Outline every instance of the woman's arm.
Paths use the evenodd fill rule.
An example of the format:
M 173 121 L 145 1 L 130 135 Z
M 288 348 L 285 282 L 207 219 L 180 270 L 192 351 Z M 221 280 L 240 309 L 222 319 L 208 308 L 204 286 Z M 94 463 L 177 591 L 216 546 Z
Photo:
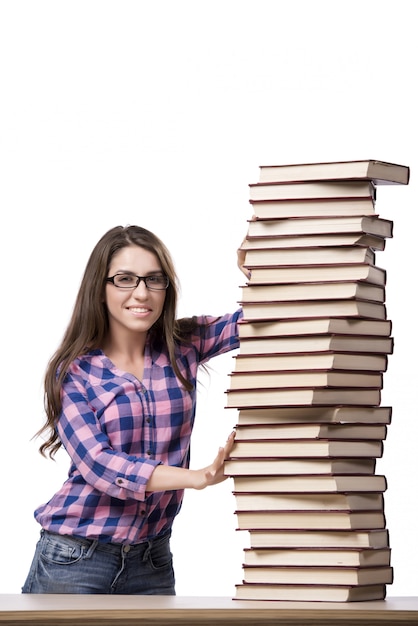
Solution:
M 224 462 L 229 457 L 234 441 L 235 433 L 233 432 L 228 438 L 224 447 L 220 447 L 217 455 L 212 463 L 208 466 L 198 470 L 188 469 L 163 465 L 157 465 L 147 483 L 146 492 L 173 490 L 190 488 L 199 490 L 211 485 L 217 484 L 223 481 L 227 478 L 224 473 Z

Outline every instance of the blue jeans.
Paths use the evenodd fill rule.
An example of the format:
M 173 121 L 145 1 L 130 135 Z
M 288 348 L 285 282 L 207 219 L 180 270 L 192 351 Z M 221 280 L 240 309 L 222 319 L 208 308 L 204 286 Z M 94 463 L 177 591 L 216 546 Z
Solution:
M 21 593 L 52 594 L 119 594 L 142 595 L 175 595 L 175 583 L 169 533 L 146 542 L 131 546 L 99 543 L 99 541 L 60 535 L 42 530 L 28 576 Z

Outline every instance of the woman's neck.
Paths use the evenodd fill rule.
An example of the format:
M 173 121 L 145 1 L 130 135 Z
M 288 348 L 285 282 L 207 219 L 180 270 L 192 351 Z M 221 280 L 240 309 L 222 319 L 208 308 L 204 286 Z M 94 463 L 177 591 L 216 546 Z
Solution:
M 134 341 L 132 336 L 128 337 L 109 337 L 104 343 L 102 349 L 108 358 L 120 369 L 133 374 L 139 379 L 143 377 L 144 363 L 144 356 L 146 340 L 146 334 L 135 335 Z

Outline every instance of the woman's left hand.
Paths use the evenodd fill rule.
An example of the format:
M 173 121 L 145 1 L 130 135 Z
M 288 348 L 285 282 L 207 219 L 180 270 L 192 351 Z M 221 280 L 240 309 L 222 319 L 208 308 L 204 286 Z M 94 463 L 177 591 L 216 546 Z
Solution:
M 237 250 L 237 264 L 240 270 L 243 272 L 248 280 L 251 276 L 251 271 L 247 268 L 245 266 L 246 249 L 244 245 L 247 239 L 247 237 L 245 237 L 240 245 Z M 256 219 L 254 217 L 254 215 L 252 219 Z

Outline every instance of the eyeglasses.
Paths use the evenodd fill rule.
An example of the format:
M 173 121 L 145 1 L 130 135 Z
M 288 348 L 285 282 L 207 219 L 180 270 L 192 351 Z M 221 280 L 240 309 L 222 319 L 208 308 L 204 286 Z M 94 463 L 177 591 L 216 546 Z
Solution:
M 140 283 L 143 280 L 148 290 L 166 290 L 169 285 L 169 278 L 163 274 L 159 274 L 144 276 L 139 276 L 132 274 L 119 273 L 106 279 L 106 282 L 112 283 L 115 287 L 123 289 L 135 289 Z

